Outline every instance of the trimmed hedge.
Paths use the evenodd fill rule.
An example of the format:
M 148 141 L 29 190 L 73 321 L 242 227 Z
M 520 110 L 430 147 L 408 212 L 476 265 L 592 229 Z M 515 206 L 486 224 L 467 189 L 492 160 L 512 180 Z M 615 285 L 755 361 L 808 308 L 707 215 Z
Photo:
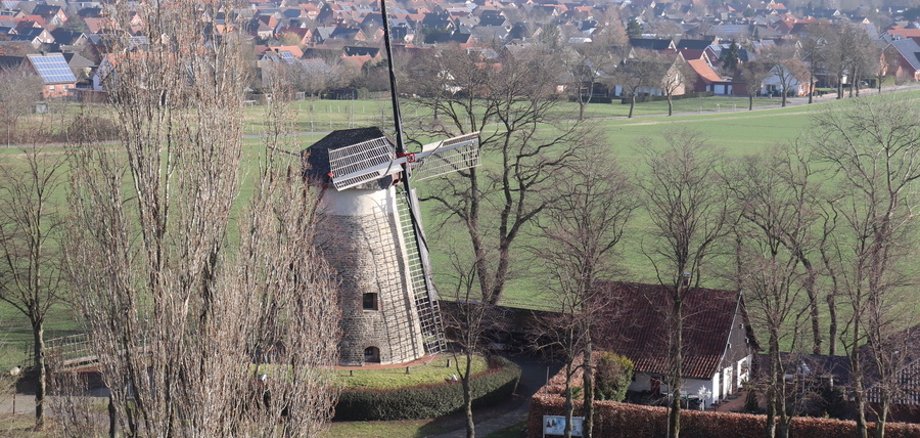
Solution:
M 463 408 L 463 391 L 461 383 L 445 383 L 417 386 L 390 390 L 346 389 L 340 394 L 336 407 L 335 420 L 348 421 L 376 421 L 433 418 L 450 414 Z M 471 380 L 474 407 L 488 406 L 505 400 L 512 395 L 522 372 L 517 365 L 501 357 L 489 358 L 489 370 L 475 375 Z
M 658 438 L 667 435 L 668 408 L 623 403 L 611 401 L 595 401 L 594 436 L 609 438 Z M 766 415 L 728 413 L 708 411 L 681 410 L 681 438 L 731 437 L 736 438 L 760 438 L 765 435 Z M 527 429 L 530 437 L 535 438 L 542 437 L 542 415 L 564 415 L 564 378 L 562 370 L 534 395 L 531 402 Z M 856 422 L 814 417 L 797 417 L 792 420 L 790 436 L 796 438 L 855 436 Z M 920 438 L 920 424 L 888 423 L 885 428 L 886 438 Z M 581 385 L 581 374 L 576 372 L 572 384 Z M 576 416 L 581 410 L 580 400 L 576 400 Z M 875 424 L 871 422 L 868 428 L 871 435 L 874 431 Z
M 667 408 L 637 405 L 608 401 L 596 401 L 595 436 L 614 438 L 656 438 L 667 435 Z M 760 438 L 764 436 L 766 425 L 766 416 L 760 415 L 688 410 L 683 410 L 681 416 L 681 438 L 731 437 L 736 438 Z M 794 438 L 819 437 L 838 437 L 855 436 L 855 422 L 813 417 L 795 417 L 789 435 Z M 542 436 L 542 415 L 564 415 L 563 398 L 558 395 L 538 394 L 532 400 L 528 426 L 529 436 L 535 438 Z M 887 423 L 886 428 L 886 438 L 915 438 L 920 436 L 920 425 L 904 423 Z M 874 432 L 874 422 L 869 425 L 869 434 Z

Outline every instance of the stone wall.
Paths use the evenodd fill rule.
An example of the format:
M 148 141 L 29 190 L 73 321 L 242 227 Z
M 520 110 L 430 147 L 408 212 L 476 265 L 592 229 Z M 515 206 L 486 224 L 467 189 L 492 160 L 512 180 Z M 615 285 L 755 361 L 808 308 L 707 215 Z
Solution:
M 326 215 L 321 222 L 321 245 L 326 257 L 339 273 L 341 282 L 339 299 L 342 310 L 342 328 L 343 338 L 340 342 L 340 363 L 350 365 L 364 364 L 364 350 L 369 347 L 376 347 L 380 350 L 380 363 L 397 363 L 411 361 L 424 355 L 423 343 L 414 299 L 406 273 L 404 248 L 392 206 L 392 196 L 387 196 L 389 205 L 378 205 L 361 209 L 363 214 L 347 215 Z M 363 293 L 378 293 L 378 310 L 363 310 Z M 349 190 L 337 196 L 349 196 Z

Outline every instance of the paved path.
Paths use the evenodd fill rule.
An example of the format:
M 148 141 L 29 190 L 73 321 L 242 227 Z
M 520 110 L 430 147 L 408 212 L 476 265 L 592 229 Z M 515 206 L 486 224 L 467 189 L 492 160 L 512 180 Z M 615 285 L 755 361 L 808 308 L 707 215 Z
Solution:
M 534 393 L 546 383 L 547 375 L 553 376 L 558 372 L 559 366 L 535 359 L 529 358 L 513 358 L 514 362 L 522 367 L 522 376 L 516 392 L 515 408 L 498 416 L 475 422 L 476 432 L 477 437 L 485 437 L 491 434 L 502 430 L 526 420 L 528 415 L 530 400 Z M 465 425 L 459 429 L 430 437 L 433 438 L 466 438 Z

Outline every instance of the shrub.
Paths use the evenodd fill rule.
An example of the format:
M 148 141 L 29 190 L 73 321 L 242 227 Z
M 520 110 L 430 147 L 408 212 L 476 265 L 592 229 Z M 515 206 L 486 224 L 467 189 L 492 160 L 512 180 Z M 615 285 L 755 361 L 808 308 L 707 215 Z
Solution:
M 73 121 L 67 128 L 61 141 L 78 142 L 88 142 L 118 139 L 119 128 L 113 121 L 102 117 L 93 116 L 79 115 Z
M 461 383 L 440 383 L 440 384 L 416 386 L 389 390 L 347 389 L 340 394 L 336 409 L 335 419 L 346 421 L 375 421 L 432 418 L 450 414 L 463 408 L 463 391 Z M 496 357 L 489 359 L 489 370 L 474 376 L 471 380 L 474 407 L 488 406 L 507 399 L 516 388 L 521 372 L 519 367 L 506 359 Z
M 609 352 L 605 352 L 600 355 L 595 365 L 596 371 L 596 385 L 595 398 L 601 400 L 623 401 L 626 396 L 627 390 L 632 380 L 635 367 L 632 361 L 624 356 Z

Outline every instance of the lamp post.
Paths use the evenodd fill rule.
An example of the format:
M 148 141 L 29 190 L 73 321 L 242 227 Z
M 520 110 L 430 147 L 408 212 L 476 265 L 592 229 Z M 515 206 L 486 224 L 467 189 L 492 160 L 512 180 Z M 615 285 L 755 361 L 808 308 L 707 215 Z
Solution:
M 15 366 L 9 370 L 9 374 L 12 378 L 13 382 L 13 393 L 12 408 L 12 412 L 15 416 L 16 410 L 16 381 L 21 372 L 21 368 L 19 366 Z

